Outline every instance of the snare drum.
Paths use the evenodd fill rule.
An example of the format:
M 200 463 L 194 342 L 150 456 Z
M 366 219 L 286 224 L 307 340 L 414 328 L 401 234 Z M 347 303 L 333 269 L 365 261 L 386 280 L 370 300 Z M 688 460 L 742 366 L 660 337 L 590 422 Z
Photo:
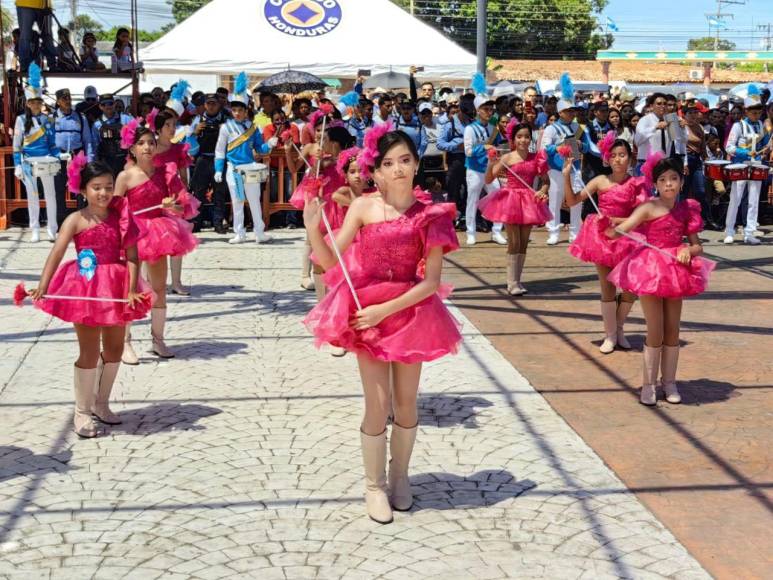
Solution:
M 255 163 L 246 164 L 235 166 L 235 170 L 239 172 L 241 175 L 245 184 L 259 183 L 263 183 L 267 181 L 269 176 L 269 169 L 267 165 L 255 162 Z
M 724 179 L 731 181 L 740 181 L 749 179 L 749 166 L 745 164 L 730 164 L 723 167 L 723 171 L 724 175 Z
M 730 161 L 724 160 L 710 160 L 706 161 L 704 165 L 705 174 L 709 179 L 714 180 L 724 180 L 724 174 L 723 170 L 726 166 L 730 164 Z
M 31 173 L 33 177 L 40 177 L 55 176 L 61 171 L 61 164 L 60 160 L 52 156 L 43 156 L 39 157 L 29 157 L 25 159 L 31 165 Z
M 757 163 L 753 163 L 749 165 L 749 179 L 756 181 L 765 181 L 768 177 L 770 170 L 768 166 L 761 164 Z

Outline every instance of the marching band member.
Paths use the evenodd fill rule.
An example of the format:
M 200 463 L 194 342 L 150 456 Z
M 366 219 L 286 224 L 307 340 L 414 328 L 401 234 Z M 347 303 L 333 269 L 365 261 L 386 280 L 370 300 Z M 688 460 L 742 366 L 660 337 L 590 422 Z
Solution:
M 734 163 L 742 163 L 750 161 L 760 160 L 764 151 L 768 150 L 770 135 L 764 133 L 764 127 L 760 119 L 763 108 L 757 85 L 749 84 L 748 94 L 744 101 L 746 117 L 733 125 L 728 138 L 726 149 Z M 754 234 L 758 225 L 758 214 L 760 193 L 763 181 L 746 180 L 732 181 L 730 201 L 726 217 L 724 244 L 730 244 L 734 243 L 734 228 L 739 206 L 748 187 L 748 192 L 746 224 L 744 230 L 744 244 L 759 245 L 760 241 Z
M 476 243 L 476 218 L 481 191 L 485 188 L 488 194 L 500 188 L 499 182 L 495 180 L 489 184 L 485 184 L 485 174 L 487 166 L 487 150 L 495 147 L 495 138 L 489 122 L 493 114 L 494 102 L 486 93 L 485 79 L 478 73 L 472 80 L 473 89 L 477 94 L 474 100 L 474 105 L 478 115 L 474 121 L 465 127 L 463 139 L 466 160 L 465 164 L 466 170 L 467 196 L 465 217 L 466 227 L 466 245 L 471 246 Z M 492 240 L 501 245 L 506 245 L 507 241 L 502 234 L 503 223 L 495 223 L 492 229 Z
M 29 66 L 28 86 L 24 89 L 27 104 L 25 112 L 16 118 L 13 145 L 14 176 L 22 182 L 26 188 L 30 228 L 32 233 L 30 242 L 40 241 L 40 231 L 39 216 L 40 208 L 37 178 L 33 176 L 31 158 L 50 156 L 59 159 L 61 154 L 56 146 L 54 129 L 48 117 L 42 113 L 43 102 L 41 88 L 41 70 L 35 62 Z M 58 230 L 57 219 L 57 206 L 54 176 L 47 175 L 39 177 L 42 182 L 47 212 L 47 233 L 49 241 L 54 241 Z
M 568 73 L 564 73 L 560 79 L 562 97 L 558 102 L 557 107 L 559 118 L 556 122 L 545 128 L 540 141 L 539 149 L 546 150 L 548 158 L 550 186 L 549 193 L 549 208 L 554 218 L 546 224 L 549 234 L 547 245 L 554 245 L 558 243 L 561 224 L 560 214 L 562 203 L 564 199 L 564 180 L 562 172 L 565 161 L 558 151 L 558 147 L 564 144 L 567 139 L 576 139 L 579 148 L 581 144 L 577 138 L 581 131 L 579 124 L 575 121 L 577 110 L 574 98 L 574 88 Z M 576 205 L 570 209 L 570 227 L 569 242 L 572 243 L 578 235 L 581 225 L 582 205 Z M 580 163 L 579 159 L 573 162 L 572 178 L 578 183 L 580 179 Z M 582 189 L 581 184 L 576 190 Z
M 226 159 L 228 166 L 225 177 L 230 192 L 233 209 L 233 225 L 235 236 L 228 242 L 235 245 L 246 242 L 246 231 L 244 225 L 244 209 L 245 197 L 249 203 L 254 225 L 255 240 L 258 244 L 270 241 L 271 237 L 265 234 L 260 201 L 260 183 L 244 183 L 242 176 L 235 168 L 240 165 L 250 164 L 254 162 L 253 152 L 266 156 L 279 141 L 275 136 L 266 143 L 263 142 L 261 131 L 248 118 L 248 109 L 247 76 L 243 72 L 237 77 L 230 103 L 233 117 L 221 125 L 215 153 L 215 182 L 222 182 Z

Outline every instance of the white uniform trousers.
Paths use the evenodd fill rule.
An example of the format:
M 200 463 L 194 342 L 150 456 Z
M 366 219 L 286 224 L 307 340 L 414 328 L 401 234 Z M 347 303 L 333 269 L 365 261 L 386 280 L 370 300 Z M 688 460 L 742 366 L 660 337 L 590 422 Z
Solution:
M 57 205 L 54 176 L 30 177 L 25 173 L 23 176 L 23 182 L 26 188 L 29 219 L 29 225 L 31 229 L 39 229 L 40 225 L 39 219 L 40 207 L 38 187 L 37 180 L 40 179 L 43 185 L 44 195 L 47 212 L 47 232 L 49 237 L 53 239 L 58 231 L 57 218 Z
M 496 178 L 491 184 L 485 184 L 485 173 L 479 172 L 468 168 L 466 172 L 467 195 L 466 210 L 465 214 L 466 230 L 468 235 L 475 235 L 476 229 L 476 220 L 477 208 L 481 193 L 484 187 L 488 194 L 499 189 L 501 185 Z M 502 223 L 494 223 L 492 230 L 494 232 L 501 232 L 503 227 Z
M 549 190 L 549 209 L 553 215 L 553 219 L 546 223 L 546 227 L 550 235 L 558 235 L 561 228 L 561 207 L 564 200 L 564 177 L 562 171 L 553 169 L 549 169 L 548 174 L 550 183 Z M 570 237 L 573 238 L 577 236 L 581 226 L 582 208 L 582 204 L 578 204 L 570 208 Z M 573 168 L 572 175 L 572 182 L 575 187 L 579 184 L 580 190 L 583 186 L 579 176 L 579 171 Z
M 739 207 L 748 186 L 747 212 L 746 223 L 744 230 L 744 236 L 747 237 L 753 236 L 758 226 L 758 221 L 759 198 L 763 181 L 741 180 L 743 181 L 734 181 L 731 186 L 730 201 L 727 212 L 726 221 L 725 236 L 734 236 L 736 218 Z
M 244 209 L 245 201 L 239 200 L 236 193 L 237 189 L 233 171 L 233 166 L 229 164 L 226 173 L 226 181 L 228 186 L 232 204 L 233 212 L 233 227 L 235 234 L 241 237 L 246 237 L 246 230 L 244 224 Z M 263 233 L 265 228 L 262 218 L 261 195 L 260 183 L 244 183 L 244 192 L 247 199 L 253 220 L 255 234 L 259 235 Z

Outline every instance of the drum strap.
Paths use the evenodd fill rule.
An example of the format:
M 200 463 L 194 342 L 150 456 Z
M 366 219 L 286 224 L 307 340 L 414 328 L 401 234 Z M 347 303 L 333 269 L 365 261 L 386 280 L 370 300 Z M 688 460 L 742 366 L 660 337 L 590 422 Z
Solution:
M 227 145 L 227 151 L 231 151 L 237 148 L 252 138 L 257 128 L 258 127 L 254 124 L 243 133 L 237 137 Z
M 236 187 L 236 191 L 235 193 L 238 200 L 243 202 L 246 198 L 244 188 L 244 183 L 243 178 L 240 172 L 236 168 L 232 172 L 234 183 Z
M 41 138 L 46 134 L 46 126 L 39 126 L 34 132 L 24 138 L 24 146 L 27 146 L 35 142 Z

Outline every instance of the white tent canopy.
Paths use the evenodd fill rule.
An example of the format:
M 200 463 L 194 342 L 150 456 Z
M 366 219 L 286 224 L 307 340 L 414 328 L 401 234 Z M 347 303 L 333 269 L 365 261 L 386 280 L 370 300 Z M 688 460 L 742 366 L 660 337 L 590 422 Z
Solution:
M 430 78 L 468 78 L 475 72 L 476 57 L 388 0 L 213 0 L 141 52 L 141 58 L 148 73 L 204 73 L 269 75 L 291 67 L 325 77 L 354 78 L 360 69 L 368 69 L 374 74 L 394 69 L 406 72 L 410 65 L 425 66 L 420 76 Z

